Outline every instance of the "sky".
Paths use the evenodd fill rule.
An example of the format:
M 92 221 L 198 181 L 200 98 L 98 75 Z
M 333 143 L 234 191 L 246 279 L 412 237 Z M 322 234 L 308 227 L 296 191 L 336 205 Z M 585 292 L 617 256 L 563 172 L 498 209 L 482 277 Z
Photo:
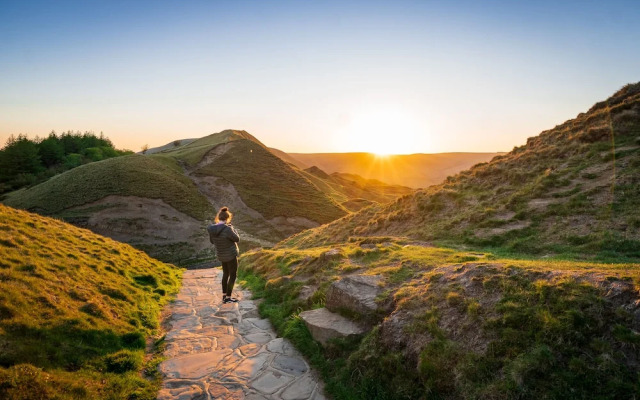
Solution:
M 329 152 L 428 153 L 458 151 L 477 152 L 508 151 L 543 131 L 574 117 L 629 83 L 640 81 L 640 5 L 635 1 L 355 1 L 54 1 L 0 1 L 0 147 L 10 135 L 46 136 L 50 131 L 102 131 L 117 147 L 138 151 L 145 145 L 156 147 L 178 139 L 202 137 L 226 129 L 244 129 L 269 146 L 288 152 Z

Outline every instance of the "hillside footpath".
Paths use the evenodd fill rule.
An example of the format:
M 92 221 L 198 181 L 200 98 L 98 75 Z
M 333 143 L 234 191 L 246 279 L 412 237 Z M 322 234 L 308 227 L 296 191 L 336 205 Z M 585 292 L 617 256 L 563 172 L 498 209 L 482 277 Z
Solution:
M 218 286 L 222 273 L 221 269 L 187 270 L 183 276 L 183 286 L 170 310 L 171 316 L 169 321 L 171 328 L 166 336 L 165 361 L 159 366 L 165 380 L 157 399 L 246 399 L 257 400 L 274 399 L 281 400 L 310 399 L 319 400 L 324 399 L 323 386 L 318 377 L 303 358 L 286 339 L 278 338 L 268 320 L 259 318 L 255 302 L 249 299 L 250 293 L 237 285 L 236 296 L 240 302 L 223 304 Z

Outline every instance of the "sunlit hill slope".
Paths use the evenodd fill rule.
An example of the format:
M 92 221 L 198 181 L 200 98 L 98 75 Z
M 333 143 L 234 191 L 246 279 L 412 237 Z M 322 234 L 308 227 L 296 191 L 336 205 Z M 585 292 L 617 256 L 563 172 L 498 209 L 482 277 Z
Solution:
M 157 380 L 141 378 L 140 371 L 152 365 L 142 362 L 147 338 L 157 332 L 160 309 L 178 289 L 181 270 L 150 258 L 139 250 L 57 220 L 0 205 L 0 365 L 0 399 L 142 398 L 155 398 Z
M 371 208 L 312 231 L 307 231 L 287 242 L 300 246 L 342 242 L 353 236 L 394 234 L 429 241 L 478 247 L 501 248 L 511 251 L 537 255 L 569 253 L 580 256 L 598 256 L 602 258 L 624 256 L 636 259 L 640 257 L 640 220 L 637 211 L 640 207 L 640 84 L 626 86 L 608 99 L 593 106 L 589 111 L 528 140 L 526 144 L 449 178 L 444 182 L 400 199 L 389 205 Z
M 528 140 L 526 144 L 431 187 L 382 206 L 374 206 L 287 239 L 273 248 L 250 252 L 241 258 L 242 277 L 264 301 L 259 307 L 283 336 L 290 338 L 322 373 L 329 392 L 337 399 L 633 399 L 640 397 L 640 268 L 638 211 L 640 207 L 640 84 L 629 85 L 576 118 Z M 363 335 L 329 341 L 325 346 L 315 342 L 301 312 L 326 307 L 333 311 L 365 328 Z M 373 291 L 366 308 L 361 297 Z M 362 282 L 368 279 L 376 282 L 365 289 Z

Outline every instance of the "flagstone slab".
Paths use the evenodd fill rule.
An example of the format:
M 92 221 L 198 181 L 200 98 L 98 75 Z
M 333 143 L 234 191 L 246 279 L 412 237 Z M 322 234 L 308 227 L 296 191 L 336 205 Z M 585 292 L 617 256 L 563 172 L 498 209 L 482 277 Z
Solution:
M 281 395 L 283 400 L 305 400 L 310 398 L 317 384 L 311 377 L 306 376 L 297 380 L 283 391 Z
M 255 380 L 251 383 L 251 387 L 265 394 L 272 394 L 283 388 L 293 381 L 294 378 L 276 371 L 269 370 L 260 376 Z
M 298 357 L 293 357 L 282 355 L 277 355 L 272 363 L 272 367 L 292 375 L 300 376 L 307 372 L 309 368 L 304 360 Z
M 231 354 L 233 350 L 227 349 L 222 349 L 204 353 L 199 353 L 173 358 L 163 362 L 160 367 L 161 371 L 168 377 L 172 378 L 191 379 L 196 379 L 204 377 L 215 372 L 219 364 L 223 359 Z

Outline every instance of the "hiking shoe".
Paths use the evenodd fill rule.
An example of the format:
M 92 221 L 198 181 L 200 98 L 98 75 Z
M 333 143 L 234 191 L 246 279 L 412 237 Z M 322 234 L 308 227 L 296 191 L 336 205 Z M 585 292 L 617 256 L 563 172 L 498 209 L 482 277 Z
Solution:
M 226 299 L 226 303 L 227 302 L 237 303 L 238 301 L 238 299 L 231 297 L 227 297 Z
M 231 298 L 226 296 L 223 296 L 223 301 L 222 299 L 223 304 L 225 304 L 231 302 Z

